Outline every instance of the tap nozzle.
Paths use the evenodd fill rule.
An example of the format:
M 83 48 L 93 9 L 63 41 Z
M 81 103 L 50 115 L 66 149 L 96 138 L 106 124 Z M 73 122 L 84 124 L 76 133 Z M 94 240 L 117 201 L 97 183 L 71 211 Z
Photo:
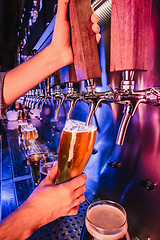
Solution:
M 83 93 L 83 101 L 88 103 L 89 105 L 90 103 L 90 108 L 89 113 L 87 117 L 86 124 L 87 126 L 90 125 L 94 114 L 97 109 L 98 106 L 101 101 L 103 101 L 102 97 L 101 99 L 101 94 L 96 93 L 95 90 L 94 83 L 93 79 L 89 79 L 91 80 L 86 80 L 86 83 L 87 93 Z
M 131 113 L 133 109 L 133 106 L 131 104 L 127 104 L 126 106 L 125 104 L 123 115 L 123 119 L 122 117 L 121 123 L 119 127 L 119 128 L 116 140 L 116 144 L 121 145 L 123 145 L 124 140 L 128 126 L 130 120 L 132 115 Z

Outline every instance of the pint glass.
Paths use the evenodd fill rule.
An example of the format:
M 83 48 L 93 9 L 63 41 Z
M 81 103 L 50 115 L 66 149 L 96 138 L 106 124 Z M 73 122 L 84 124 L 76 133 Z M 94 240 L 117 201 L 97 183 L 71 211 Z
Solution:
M 38 134 L 37 130 L 35 126 L 32 125 L 34 124 L 27 124 L 25 128 L 24 129 L 24 136 L 26 148 L 29 149 L 30 147 L 30 154 L 34 154 L 35 153 L 34 150 L 33 146 L 34 142 L 35 139 L 38 138 Z
M 87 208 L 86 215 L 85 223 L 87 230 L 93 238 L 95 240 L 109 240 L 130 239 L 128 233 L 127 229 L 128 231 L 127 217 L 125 209 L 119 204 L 111 201 L 99 201 L 92 204 Z
M 84 122 L 68 119 L 70 120 L 67 120 L 64 128 L 62 132 L 59 145 L 58 156 L 58 173 L 57 177 L 56 184 L 59 184 L 67 181 L 82 173 L 91 155 L 94 145 L 96 137 L 97 130 L 96 126 L 91 126 L 93 125 L 86 126 Z
M 35 127 L 31 124 L 29 124 L 25 127 L 24 132 L 24 138 L 28 140 L 29 141 L 34 141 L 38 136 L 37 130 L 36 127 Z
M 24 129 L 27 124 L 28 124 L 27 120 L 19 120 L 18 123 L 18 133 L 21 134 L 24 132 Z

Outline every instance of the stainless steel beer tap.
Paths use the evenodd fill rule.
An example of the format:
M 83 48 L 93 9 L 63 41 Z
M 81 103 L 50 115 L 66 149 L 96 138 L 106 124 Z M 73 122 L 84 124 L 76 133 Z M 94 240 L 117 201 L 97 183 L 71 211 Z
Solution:
M 123 116 L 119 128 L 117 136 L 116 143 L 119 145 L 123 145 L 124 140 L 128 125 L 132 116 L 133 116 L 137 108 L 140 103 L 144 103 L 150 105 L 156 106 L 160 105 L 160 86 L 151 87 L 143 90 L 134 90 L 134 82 L 133 80 L 134 76 L 134 72 L 132 71 L 125 71 L 123 74 L 123 79 L 121 82 L 121 89 L 117 88 L 113 89 L 111 85 L 109 85 L 109 91 L 103 92 L 96 92 L 91 82 L 87 82 L 87 93 L 83 93 L 83 101 L 90 103 L 90 110 L 89 114 L 87 118 L 86 125 L 90 124 L 94 113 L 97 109 L 100 103 L 102 102 L 109 103 L 122 104 L 124 105 Z
M 33 101 L 34 101 L 35 97 L 35 89 L 33 89 L 32 88 L 31 93 L 30 99 L 28 104 L 28 108 L 31 109 Z
M 94 113 L 97 109 L 98 106 L 101 101 L 103 101 L 102 96 L 104 96 L 104 94 L 102 93 L 96 93 L 95 90 L 94 83 L 93 79 L 89 79 L 91 80 L 86 80 L 86 83 L 87 93 L 83 93 L 83 101 L 88 103 L 90 104 L 90 108 L 88 116 L 86 121 L 86 125 L 90 125 L 91 123 L 92 118 Z
M 38 98 L 38 100 L 35 106 L 35 110 L 37 110 L 39 107 L 40 109 L 39 104 L 41 106 L 42 103 L 44 98 L 45 97 L 43 88 L 41 88 L 39 92 L 40 92 Z
M 132 116 L 133 116 L 137 108 L 140 103 L 143 103 L 151 105 L 156 105 L 156 106 L 160 104 L 160 87 L 158 86 L 152 87 L 142 90 L 134 90 L 134 83 L 133 79 L 134 73 L 133 71 L 125 71 L 123 74 L 123 79 L 121 82 L 121 89 L 116 88 L 114 91 L 110 85 L 110 91 L 106 92 L 104 97 L 103 95 L 103 100 L 106 96 L 106 101 L 110 101 L 119 104 L 123 104 L 124 106 L 123 115 L 120 126 L 118 132 L 116 142 L 119 145 L 123 145 L 124 140 L 128 125 Z
M 124 104 L 123 116 L 121 122 L 118 132 L 116 142 L 119 145 L 123 145 L 124 140 L 126 132 L 129 122 L 131 118 L 134 114 L 137 108 L 140 103 L 144 103 L 149 105 L 158 106 L 160 103 L 160 87 L 158 86 L 154 86 L 156 87 L 152 87 L 142 90 L 135 90 L 131 92 L 125 92 L 122 90 L 120 90 L 119 95 L 119 101 L 116 102 L 119 104 Z
M 45 93 L 44 98 L 41 104 L 40 111 L 41 113 L 43 108 L 43 107 L 46 100 L 49 99 L 50 99 L 51 95 L 50 97 L 50 77 L 48 77 L 47 79 L 46 77 L 45 84 Z
M 28 109 L 29 105 L 29 104 L 31 96 L 31 90 L 29 90 L 27 94 L 26 101 L 25 100 L 25 105 Z
M 64 100 L 66 101 L 70 101 L 70 107 L 67 115 L 67 119 L 70 119 L 71 117 L 72 112 L 75 107 L 77 102 L 80 100 L 82 100 L 82 96 L 81 92 L 75 91 L 73 85 L 72 81 L 71 83 L 70 81 L 68 84 L 68 90 L 67 94 L 64 94 Z
M 31 110 L 33 110 L 34 109 L 39 98 L 39 88 L 37 88 L 35 89 L 34 100 L 32 102 L 31 106 Z
M 63 100 L 63 94 L 61 94 L 61 90 L 60 85 L 56 85 L 55 88 L 55 93 L 54 98 L 56 102 L 57 106 L 55 112 L 55 114 L 54 119 L 57 120 L 58 118 L 59 111 L 61 106 L 62 106 Z

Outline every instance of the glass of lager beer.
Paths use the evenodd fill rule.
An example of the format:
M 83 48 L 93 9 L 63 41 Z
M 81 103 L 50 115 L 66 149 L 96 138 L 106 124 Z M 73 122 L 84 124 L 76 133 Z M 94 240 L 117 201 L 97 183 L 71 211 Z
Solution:
M 62 132 L 59 144 L 58 157 L 58 172 L 57 177 L 56 184 L 59 184 L 67 181 L 82 173 L 91 155 L 94 145 L 96 137 L 97 129 L 97 127 L 91 125 L 87 126 L 84 122 L 68 119 L 70 120 L 67 120 Z
M 27 120 L 19 120 L 18 123 L 18 132 L 21 136 L 24 131 L 24 129 L 28 123 Z
M 126 239 L 130 239 L 128 233 L 127 215 L 125 210 L 120 204 L 110 201 L 102 200 L 104 201 L 98 201 L 94 203 L 93 203 L 87 208 L 86 215 L 85 224 L 88 232 L 90 233 L 94 240 L 113 240 Z
M 27 143 L 28 140 L 30 144 L 27 145 L 30 145 L 30 154 L 34 154 L 34 150 L 33 145 L 36 138 L 38 138 L 38 133 L 36 127 L 32 124 L 27 124 L 25 128 L 24 129 L 24 139 L 25 139 Z

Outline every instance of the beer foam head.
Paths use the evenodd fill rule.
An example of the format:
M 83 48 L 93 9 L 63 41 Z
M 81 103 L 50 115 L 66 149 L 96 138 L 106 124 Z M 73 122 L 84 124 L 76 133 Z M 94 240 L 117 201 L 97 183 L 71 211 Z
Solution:
M 25 131 L 33 131 L 37 129 L 35 128 L 37 127 L 33 126 L 33 124 L 27 124 L 25 127 Z
M 87 126 L 85 122 L 80 121 L 71 119 L 68 119 L 66 122 L 64 129 L 66 131 L 71 132 L 69 131 L 74 132 L 83 132 L 94 131 L 96 128 L 96 126 L 91 125 Z

